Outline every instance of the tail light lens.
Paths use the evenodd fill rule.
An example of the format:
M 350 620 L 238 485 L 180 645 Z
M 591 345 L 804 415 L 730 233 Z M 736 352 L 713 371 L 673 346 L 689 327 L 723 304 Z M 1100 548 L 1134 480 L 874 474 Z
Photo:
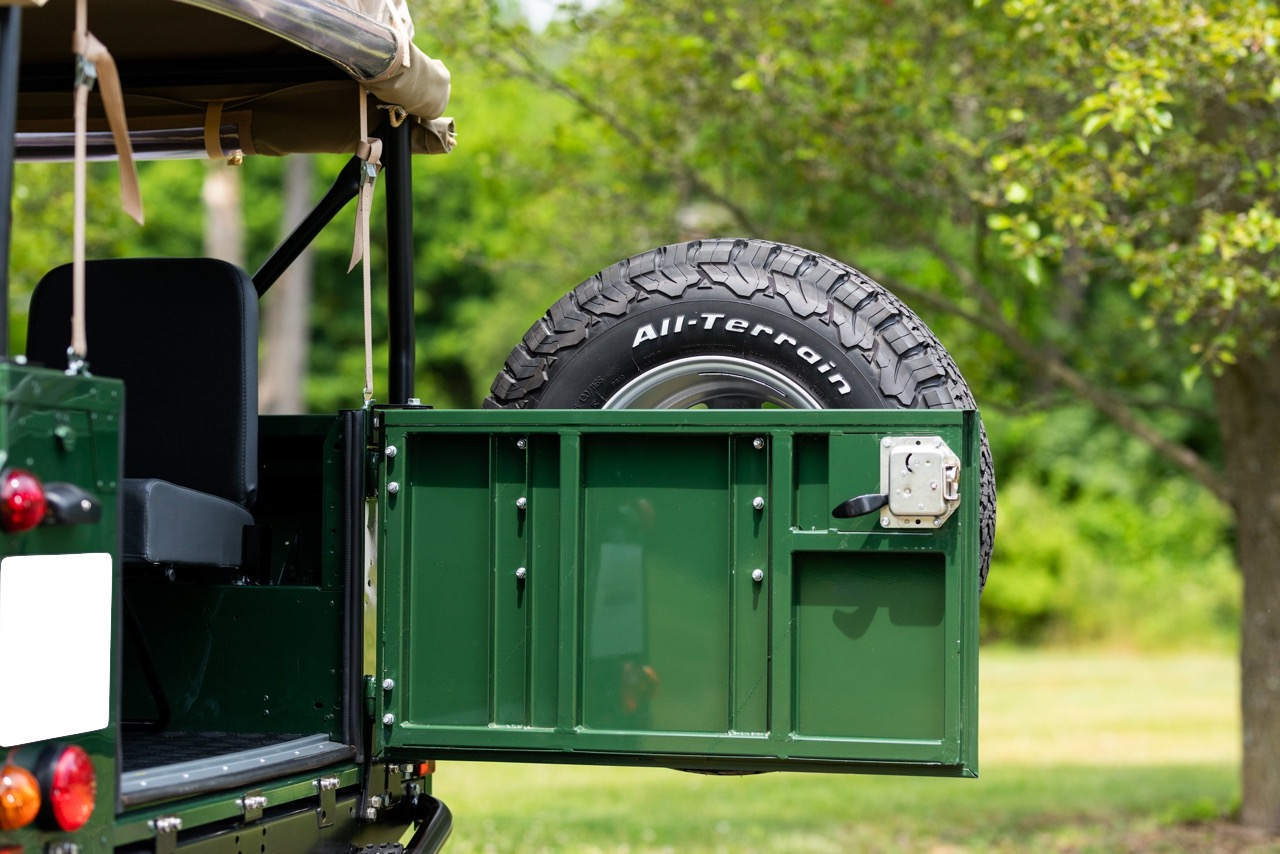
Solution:
M 34 821 L 40 809 L 41 801 L 39 787 L 35 777 L 26 769 L 10 763 L 0 770 L 0 832 L 19 829 Z
M 47 767 L 40 779 L 48 781 L 46 815 L 58 829 L 69 832 L 78 830 L 89 820 L 94 810 L 96 794 L 96 773 L 90 757 L 81 747 L 74 745 L 59 750 L 53 758 L 51 768 Z
M 10 469 L 4 472 L 0 485 L 0 526 L 6 533 L 17 533 L 29 530 L 42 523 L 46 512 L 46 500 L 43 485 L 35 475 L 22 469 Z

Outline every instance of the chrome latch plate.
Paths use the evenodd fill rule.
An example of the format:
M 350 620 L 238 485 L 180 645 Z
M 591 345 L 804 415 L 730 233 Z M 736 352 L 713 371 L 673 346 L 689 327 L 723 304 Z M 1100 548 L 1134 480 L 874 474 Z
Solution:
M 960 459 L 939 436 L 902 436 L 885 438 L 881 443 L 881 490 L 888 495 L 888 503 L 881 511 L 881 528 L 939 528 L 959 507 Z

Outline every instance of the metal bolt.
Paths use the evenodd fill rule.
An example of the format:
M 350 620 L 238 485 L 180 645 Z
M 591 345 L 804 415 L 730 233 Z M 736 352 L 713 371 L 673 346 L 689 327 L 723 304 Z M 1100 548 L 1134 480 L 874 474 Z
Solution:
M 888 527 L 890 524 L 890 519 L 887 517 L 881 517 L 880 523 L 882 527 Z
M 382 721 L 383 725 L 388 726 L 392 726 L 395 722 L 395 716 L 391 713 L 387 713 L 382 717 Z
M 882 440 L 882 445 L 887 448 L 892 446 L 892 438 L 887 437 Z
M 527 508 L 528 504 L 527 498 L 522 496 L 518 498 L 515 503 L 518 510 L 524 510 Z
M 754 439 L 752 444 L 755 449 L 760 450 L 764 448 L 765 443 L 764 438 L 758 437 Z
M 935 518 L 932 523 L 934 527 L 940 527 L 943 521 L 939 518 Z
M 395 681 L 390 678 L 386 678 L 382 681 L 381 686 L 384 691 L 390 691 L 394 689 L 395 685 Z
M 370 807 L 365 810 L 365 820 L 372 822 L 378 820 L 378 808 Z
M 517 580 L 522 581 L 526 579 L 527 575 L 527 568 L 522 566 L 517 568 L 515 572 L 515 576 Z
M 406 402 L 408 406 L 418 407 L 422 406 L 421 398 L 415 397 L 411 397 Z
M 394 481 L 388 483 L 386 489 L 389 494 L 395 494 L 399 492 L 400 487 L 399 483 Z
M 397 455 L 398 451 L 395 445 L 388 445 L 384 451 L 385 456 L 389 459 L 393 458 Z
M 763 582 L 764 577 L 764 573 L 762 569 L 757 568 L 753 570 L 752 575 L 752 580 L 757 583 Z
M 934 437 L 933 444 L 935 448 L 941 447 L 943 443 L 941 437 Z
M 371 795 L 368 800 L 369 807 L 373 809 L 380 809 L 383 805 L 383 800 L 381 796 L 377 795 Z
M 931 490 L 937 490 L 938 488 L 938 483 L 934 482 L 931 482 L 930 486 Z
M 523 450 L 527 450 L 528 443 L 526 438 L 519 438 L 516 444 L 518 449 Z
M 752 505 L 755 510 L 763 510 L 765 506 L 765 498 L 758 496 L 752 500 Z

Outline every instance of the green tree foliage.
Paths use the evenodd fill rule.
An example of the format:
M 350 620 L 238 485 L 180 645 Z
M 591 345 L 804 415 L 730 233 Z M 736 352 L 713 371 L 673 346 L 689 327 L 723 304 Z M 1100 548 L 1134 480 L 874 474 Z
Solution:
M 1278 16 L 1274 2 L 1166 0 L 1021 0 L 963 5 L 919 0 L 851 4 L 838 2 L 694 4 L 679 0 L 619 1 L 576 13 L 556 37 L 536 42 L 483 6 L 470 19 L 488 21 L 489 31 L 467 37 L 498 65 L 564 96 L 605 130 L 614 168 L 673 234 L 681 213 L 714 207 L 736 232 L 780 238 L 859 263 L 931 317 L 985 401 L 1014 409 L 1082 401 L 1166 459 L 1137 458 L 1096 435 L 1048 430 L 1069 444 L 1055 451 L 1114 469 L 1114 478 L 1085 478 L 1064 495 L 1046 481 L 1011 493 L 1039 512 L 1068 518 L 1080 542 L 1055 544 L 1028 529 L 1013 537 L 1040 567 L 1086 565 L 1078 545 L 1146 541 L 1151 547 L 1200 555 L 1204 544 L 1168 525 L 1168 506 L 1220 525 L 1204 498 L 1162 486 L 1150 475 L 1166 463 L 1183 469 L 1231 508 L 1244 578 L 1245 821 L 1280 827 L 1280 708 L 1280 633 L 1267 615 L 1280 606 L 1280 579 L 1273 569 L 1280 509 L 1280 445 L 1272 428 L 1280 412 L 1280 352 L 1276 348 L 1275 219 L 1271 203 L 1277 178 Z M 1005 614 L 1030 613 L 1048 596 L 1050 571 L 1002 604 Z M 1110 569 L 1152 565 L 1130 549 L 1116 550 Z M 1110 512 L 1111 524 L 1090 523 L 1090 513 Z

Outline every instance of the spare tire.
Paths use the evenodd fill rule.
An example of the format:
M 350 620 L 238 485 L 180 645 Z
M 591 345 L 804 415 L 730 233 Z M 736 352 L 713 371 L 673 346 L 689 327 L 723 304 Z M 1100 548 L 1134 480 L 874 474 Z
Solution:
M 794 247 L 748 239 L 718 239 L 670 245 L 623 260 L 587 280 L 556 302 L 515 347 L 492 385 L 485 407 L 550 408 L 919 408 L 976 409 L 972 394 L 946 350 L 918 317 L 878 283 L 838 261 Z M 980 587 L 985 584 L 994 539 L 996 503 L 993 466 L 984 430 L 981 442 Z

